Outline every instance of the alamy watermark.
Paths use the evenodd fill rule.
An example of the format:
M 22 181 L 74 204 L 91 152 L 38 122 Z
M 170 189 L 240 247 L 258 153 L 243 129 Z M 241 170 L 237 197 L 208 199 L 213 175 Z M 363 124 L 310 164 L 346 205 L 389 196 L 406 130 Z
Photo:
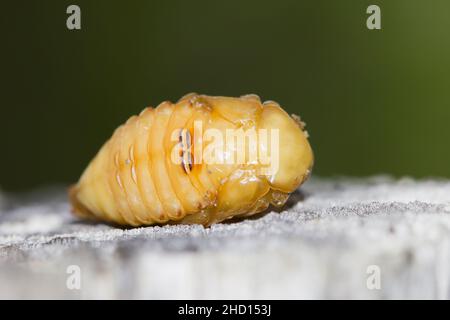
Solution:
M 66 272 L 68 275 L 66 281 L 66 285 L 67 289 L 72 290 L 80 290 L 81 288 L 81 268 L 77 265 L 70 265 L 66 268 Z
M 78 5 L 72 4 L 67 7 L 66 13 L 70 15 L 68 16 L 66 21 L 66 25 L 69 30 L 81 30 L 81 10 Z M 381 8 L 377 5 L 369 5 L 366 10 L 366 13 L 371 15 L 366 19 L 366 25 L 369 30 L 381 30 Z
M 381 268 L 377 265 L 371 265 L 367 266 L 366 272 L 368 275 L 366 281 L 366 285 L 367 289 L 372 290 L 380 290 L 381 288 Z
M 81 28 L 81 10 L 79 6 L 77 5 L 69 5 L 66 10 L 66 13 L 69 14 L 66 21 L 66 25 L 69 30 L 80 30 Z
M 214 128 L 203 129 L 203 121 L 194 121 L 193 129 L 193 133 L 186 129 L 178 129 L 173 131 L 171 135 L 171 141 L 176 143 L 171 151 L 171 161 L 175 164 L 182 165 L 185 171 L 190 171 L 194 165 L 203 163 L 212 165 L 223 164 L 237 164 L 254 165 L 258 171 L 257 174 L 270 176 L 276 174 L 279 168 L 279 164 L 280 138 L 279 129 L 261 129 L 250 128 L 245 130 L 242 128 L 221 130 Z
M 379 6 L 377 5 L 371 5 L 367 7 L 366 13 L 371 15 L 367 18 L 366 25 L 369 30 L 380 30 L 381 28 L 381 10 Z

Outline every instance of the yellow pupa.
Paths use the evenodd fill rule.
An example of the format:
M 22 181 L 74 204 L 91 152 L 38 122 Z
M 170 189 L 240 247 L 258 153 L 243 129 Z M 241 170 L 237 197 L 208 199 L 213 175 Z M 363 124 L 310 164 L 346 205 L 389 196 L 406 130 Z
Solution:
M 135 226 L 170 223 L 196 223 L 208 225 L 234 217 L 245 217 L 266 210 L 269 205 L 282 206 L 288 198 L 310 175 L 313 162 L 313 155 L 303 123 L 296 115 L 290 116 L 275 102 L 269 101 L 262 103 L 257 95 L 247 95 L 236 98 L 188 94 L 175 103 L 165 101 L 155 108 L 148 107 L 138 116 L 133 116 L 124 124 L 118 127 L 112 136 L 103 146 L 85 170 L 77 184 L 70 188 L 69 194 L 74 213 L 81 217 L 125 225 Z

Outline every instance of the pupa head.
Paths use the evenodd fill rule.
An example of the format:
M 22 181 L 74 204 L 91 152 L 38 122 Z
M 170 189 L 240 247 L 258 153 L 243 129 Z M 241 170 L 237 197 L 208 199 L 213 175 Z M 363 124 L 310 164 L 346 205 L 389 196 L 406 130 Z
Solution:
M 269 169 L 265 175 L 272 189 L 288 193 L 292 192 L 309 177 L 313 164 L 313 153 L 310 145 L 308 141 L 308 134 L 304 129 L 304 124 L 297 115 L 289 116 L 276 102 L 268 101 L 264 103 L 262 111 L 258 120 L 258 130 L 266 129 L 271 139 L 260 139 L 258 146 L 260 151 L 264 150 L 269 155 L 270 163 Z

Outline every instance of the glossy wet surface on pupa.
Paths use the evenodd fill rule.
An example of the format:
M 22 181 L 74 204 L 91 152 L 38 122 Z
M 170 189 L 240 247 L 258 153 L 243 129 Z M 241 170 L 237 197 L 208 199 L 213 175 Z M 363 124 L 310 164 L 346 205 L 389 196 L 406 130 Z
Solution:
M 132 116 L 124 125 L 119 126 L 85 170 L 78 183 L 71 188 L 70 197 L 75 213 L 82 217 L 124 225 L 134 226 L 171 223 L 198 223 L 206 225 L 237 217 L 247 217 L 267 210 L 270 204 L 281 208 L 291 193 L 309 177 L 312 168 L 313 157 L 303 122 L 296 116 L 291 117 L 274 101 L 261 102 L 257 95 L 247 95 L 236 98 L 188 94 L 176 103 L 164 102 L 157 107 L 144 109 L 139 116 Z

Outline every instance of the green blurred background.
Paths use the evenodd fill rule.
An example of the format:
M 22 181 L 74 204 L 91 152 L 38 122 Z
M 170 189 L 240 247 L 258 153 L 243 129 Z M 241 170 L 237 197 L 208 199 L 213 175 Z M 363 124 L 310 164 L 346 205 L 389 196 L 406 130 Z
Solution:
M 0 188 L 10 191 L 27 190 L 41 185 L 74 182 L 101 145 L 118 125 L 147 106 L 169 99 L 173 101 L 191 91 L 208 94 L 236 96 L 255 92 L 265 99 L 277 100 L 286 110 L 300 114 L 307 124 L 316 158 L 315 174 L 320 176 L 341 175 L 361 176 L 384 173 L 400 176 L 450 176 L 450 127 L 450 0 L 324 1 L 313 0 L 247 1 L 175 1 L 29 0 L 3 3 L 1 9 L 1 127 Z M 69 31 L 66 27 L 66 7 L 71 4 L 80 5 L 82 13 L 82 31 Z M 380 5 L 382 14 L 382 30 L 368 30 L 366 8 L 371 4 Z

